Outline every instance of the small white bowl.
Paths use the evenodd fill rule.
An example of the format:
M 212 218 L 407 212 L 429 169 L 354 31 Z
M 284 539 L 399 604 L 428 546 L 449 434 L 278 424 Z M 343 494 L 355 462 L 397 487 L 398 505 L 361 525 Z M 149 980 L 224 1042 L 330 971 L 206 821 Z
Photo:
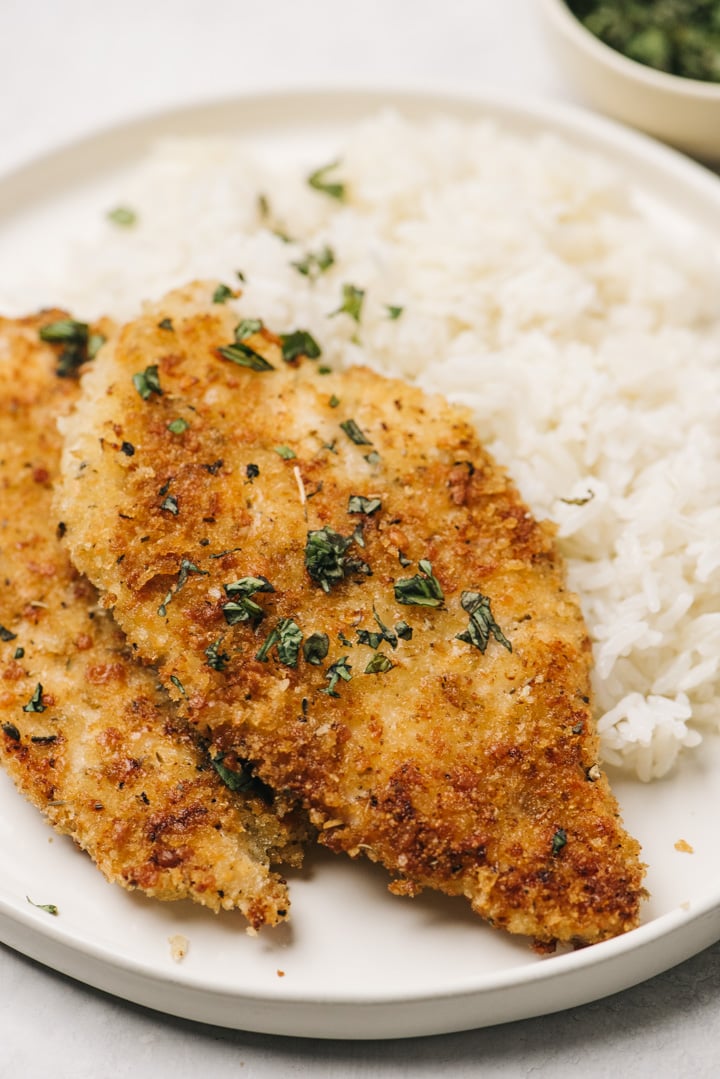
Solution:
M 694 156 L 709 162 L 720 162 L 720 85 L 668 74 L 632 60 L 605 44 L 587 30 L 562 0 L 541 0 L 541 7 L 551 43 L 557 60 L 587 102 L 597 109 L 662 140 Z

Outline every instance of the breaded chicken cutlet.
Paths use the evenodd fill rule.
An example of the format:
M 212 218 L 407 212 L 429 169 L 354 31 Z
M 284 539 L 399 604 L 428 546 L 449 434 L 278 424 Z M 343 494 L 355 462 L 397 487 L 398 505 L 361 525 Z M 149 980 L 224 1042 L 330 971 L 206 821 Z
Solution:
M 302 331 L 277 337 L 255 320 L 239 321 L 230 304 L 212 304 L 213 284 L 198 283 L 170 295 L 123 329 L 84 378 L 81 405 L 67 422 L 61 511 L 74 561 L 105 593 L 105 601 L 143 656 L 157 664 L 181 711 L 221 754 L 236 755 L 266 782 L 306 807 L 327 848 L 380 862 L 390 871 L 392 892 L 412 896 L 427 887 L 468 898 L 475 911 L 496 926 L 534 938 L 541 945 L 595 942 L 637 926 L 643 889 L 638 843 L 624 832 L 616 802 L 599 767 L 590 698 L 590 644 L 577 599 L 568 592 L 550 528 L 535 521 L 505 473 L 484 451 L 464 412 L 413 387 L 359 368 L 332 375 L 319 371 L 317 343 Z
M 59 473 L 60 447 L 57 417 L 66 414 L 79 393 L 74 369 L 83 356 L 85 330 L 57 310 L 30 319 L 0 322 L 0 760 L 20 790 L 55 826 L 88 852 L 109 880 L 164 900 L 190 898 L 215 910 L 239 908 L 254 928 L 284 920 L 288 909 L 286 881 L 270 870 L 270 862 L 299 860 L 298 840 L 258 796 L 235 794 L 229 789 L 158 683 L 157 673 L 130 660 L 124 638 L 107 612 L 99 608 L 96 589 L 74 570 L 59 537 L 63 530 L 52 510 L 52 487 Z M 62 344 L 43 343 L 39 331 Z M 227 773 L 232 783 L 239 773 Z

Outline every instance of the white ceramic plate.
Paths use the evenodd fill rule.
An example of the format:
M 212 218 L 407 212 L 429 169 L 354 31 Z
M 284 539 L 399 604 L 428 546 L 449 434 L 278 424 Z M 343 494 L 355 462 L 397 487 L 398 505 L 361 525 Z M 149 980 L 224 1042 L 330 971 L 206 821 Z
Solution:
M 577 952 L 539 959 L 525 943 L 484 926 L 461 902 L 426 894 L 412 901 L 389 896 L 383 871 L 316 852 L 304 872 L 292 875 L 293 925 L 250 938 L 239 915 L 213 916 L 188 904 L 157 904 L 109 885 L 68 839 L 53 836 L 39 815 L 18 797 L 6 776 L 0 777 L 0 939 L 40 962 L 123 998 L 187 1018 L 261 1032 L 320 1037 L 382 1038 L 447 1032 L 533 1016 L 584 1003 L 632 985 L 683 960 L 720 937 L 720 832 L 715 823 L 717 778 L 720 773 L 720 739 L 709 738 L 705 753 L 683 762 L 672 777 L 647 786 L 626 779 L 614 782 L 629 830 L 642 841 L 652 896 L 645 908 L 643 926 L 624 937 Z M 121 171 L 134 164 L 161 134 L 249 134 L 284 155 L 307 149 L 330 154 L 343 128 L 390 103 L 414 118 L 442 110 L 468 119 L 489 116 L 518 133 L 552 130 L 621 164 L 641 206 L 664 229 L 713 237 L 720 253 L 720 181 L 662 147 L 586 113 L 497 101 L 363 93 L 281 94 L 187 109 L 114 129 L 52 154 L 0 180 L 0 278 L 7 277 L 19 252 L 40 251 L 45 259 L 72 229 L 74 215 L 91 205 L 103 206 Z M 172 960 L 169 938 L 177 933 L 189 940 L 189 953 L 180 965 Z M 59 907 L 57 918 L 29 904 L 27 898 Z M 674 848 L 681 838 L 694 848 L 693 855 Z

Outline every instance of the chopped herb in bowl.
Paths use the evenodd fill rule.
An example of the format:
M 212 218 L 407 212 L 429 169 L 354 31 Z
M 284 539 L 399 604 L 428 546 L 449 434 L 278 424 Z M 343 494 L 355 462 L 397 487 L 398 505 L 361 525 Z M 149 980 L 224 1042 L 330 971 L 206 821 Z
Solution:
M 603 42 L 633 60 L 664 72 L 701 81 L 720 83 L 720 0 L 610 0 L 567 0 L 568 7 L 584 26 Z

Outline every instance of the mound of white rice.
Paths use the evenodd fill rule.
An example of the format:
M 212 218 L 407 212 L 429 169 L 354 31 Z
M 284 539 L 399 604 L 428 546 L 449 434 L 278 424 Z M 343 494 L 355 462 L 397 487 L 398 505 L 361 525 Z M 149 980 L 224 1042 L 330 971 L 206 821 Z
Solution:
M 388 113 L 351 132 L 337 153 L 340 163 L 325 179 L 347 185 L 342 201 L 307 185 L 309 165 L 325 165 L 323 160 L 279 162 L 242 141 L 175 141 L 161 146 L 115 193 L 115 201 L 138 214 L 132 227 L 114 225 L 98 213 L 78 225 L 64 264 L 16 284 L 24 304 L 65 303 L 79 316 L 132 314 L 140 302 L 199 275 L 238 285 L 237 270 L 244 276 L 242 314 L 261 318 L 277 332 L 308 328 L 322 345 L 324 361 L 339 366 L 363 362 L 385 372 L 405 376 L 471 406 L 483 441 L 510 470 L 536 515 L 552 517 L 594 641 L 596 701 L 605 762 L 633 769 L 644 780 L 667 772 L 681 748 L 699 744 L 702 730 L 720 725 L 720 422 L 720 268 L 715 251 L 675 243 L 636 209 L 623 179 L 603 162 L 548 137 L 523 141 L 486 123 L 471 127 L 446 118 L 418 127 Z M 347 284 L 365 291 L 359 323 L 338 309 Z M 329 247 L 335 261 L 321 272 L 303 274 L 297 265 Z

